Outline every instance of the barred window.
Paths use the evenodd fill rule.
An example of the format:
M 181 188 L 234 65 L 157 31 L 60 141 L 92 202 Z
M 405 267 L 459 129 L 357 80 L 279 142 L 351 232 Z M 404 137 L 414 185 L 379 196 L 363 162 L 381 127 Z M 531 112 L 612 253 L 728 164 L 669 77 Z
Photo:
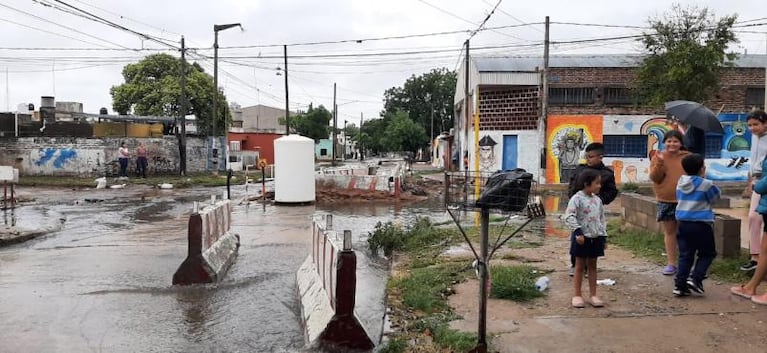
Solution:
M 765 89 L 760 87 L 758 88 L 753 87 L 746 89 L 746 99 L 745 104 L 747 109 L 750 109 L 755 106 L 760 108 L 764 108 L 765 98 Z
M 625 87 L 604 87 L 604 104 L 613 105 L 625 105 L 632 104 L 636 103 L 637 99 L 632 93 L 630 89 Z
M 594 87 L 577 87 L 575 88 L 549 88 L 549 95 L 548 100 L 550 105 L 579 105 L 592 104 L 595 102 L 594 97 Z
M 647 157 L 648 149 L 648 138 L 644 135 L 605 135 L 603 138 L 603 142 L 605 149 L 605 157 L 642 158 Z

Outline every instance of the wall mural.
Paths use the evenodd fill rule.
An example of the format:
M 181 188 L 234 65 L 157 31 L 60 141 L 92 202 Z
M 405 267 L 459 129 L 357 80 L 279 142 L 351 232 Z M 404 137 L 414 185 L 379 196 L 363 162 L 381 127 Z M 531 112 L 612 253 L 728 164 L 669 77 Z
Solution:
M 38 167 L 47 165 L 51 163 L 54 169 L 62 169 L 72 159 L 77 157 L 77 152 L 75 149 L 63 148 L 62 149 L 56 148 L 48 148 L 44 149 L 39 149 L 39 158 L 33 163 Z
M 583 150 L 588 143 L 603 140 L 603 135 L 647 135 L 647 155 L 641 158 L 605 157 L 603 162 L 615 171 L 617 183 L 630 182 L 649 182 L 649 161 L 656 152 L 664 148 L 662 138 L 667 131 L 679 128 L 665 117 L 651 116 L 626 116 L 608 115 L 602 116 L 580 115 L 549 116 L 547 132 L 547 181 L 553 183 L 568 182 L 573 169 L 573 161 L 577 162 L 582 159 Z M 749 162 L 751 135 L 746 126 L 746 114 L 720 114 L 719 119 L 724 127 L 719 158 L 706 158 L 707 178 L 714 180 L 740 181 L 747 180 Z
M 495 147 L 497 143 L 493 138 L 488 135 L 486 135 L 480 139 L 478 144 L 479 146 L 479 150 L 480 170 L 486 172 L 491 172 L 496 170 L 499 168 L 495 168 L 496 161 L 495 154 Z
M 546 180 L 553 183 L 567 183 L 574 172 L 576 167 L 581 161 L 584 149 L 590 142 L 602 140 L 603 117 L 587 115 L 564 115 L 560 116 L 548 116 L 546 147 L 547 151 L 546 172 Z

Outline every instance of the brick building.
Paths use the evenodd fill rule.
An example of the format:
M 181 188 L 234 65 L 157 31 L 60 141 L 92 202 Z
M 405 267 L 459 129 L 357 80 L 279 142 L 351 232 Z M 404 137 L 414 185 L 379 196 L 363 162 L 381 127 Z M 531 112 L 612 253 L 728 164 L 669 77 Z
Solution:
M 228 166 L 238 171 L 248 165 L 256 165 L 256 158 L 266 159 L 269 164 L 274 164 L 274 140 L 283 136 L 287 130 L 284 122 L 285 110 L 266 106 L 258 105 L 241 108 L 237 106 L 233 107 L 233 121 L 227 136 L 228 140 L 229 161 Z M 290 112 L 291 116 L 295 115 L 294 111 Z
M 455 100 L 456 125 L 455 146 L 468 161 L 468 169 L 486 171 L 505 170 L 521 167 L 533 173 L 539 181 L 549 183 L 566 182 L 587 143 L 600 140 L 606 144 L 606 163 L 613 165 L 622 181 L 646 181 L 650 152 L 663 147 L 659 137 L 672 126 L 667 123 L 662 107 L 639 106 L 628 88 L 642 59 L 640 55 L 577 55 L 551 57 L 549 63 L 548 118 L 542 119 L 541 101 L 543 60 L 539 57 L 472 58 L 469 67 L 469 114 L 465 114 L 464 89 L 464 65 L 459 69 Z M 720 118 L 725 128 L 725 135 L 707 135 L 707 157 L 713 179 L 736 180 L 744 178 L 747 164 L 743 159 L 750 137 L 745 126 L 744 115 L 754 107 L 764 105 L 766 55 L 741 55 L 732 67 L 724 68 L 720 80 L 721 90 L 706 105 L 716 112 L 721 111 Z

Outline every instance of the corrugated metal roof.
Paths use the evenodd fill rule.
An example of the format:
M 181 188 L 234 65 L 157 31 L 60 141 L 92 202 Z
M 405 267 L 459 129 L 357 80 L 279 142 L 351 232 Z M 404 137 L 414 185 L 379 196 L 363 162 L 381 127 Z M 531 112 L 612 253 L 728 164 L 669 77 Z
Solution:
M 549 66 L 554 67 L 565 68 L 569 67 L 576 68 L 586 68 L 595 67 L 599 68 L 618 67 L 637 67 L 641 62 L 644 55 L 632 54 L 624 55 L 581 55 L 551 56 L 549 59 Z M 511 56 L 507 57 L 484 57 L 476 56 L 472 58 L 480 72 L 526 72 L 539 70 L 543 68 L 543 58 L 525 56 L 515 57 Z M 767 55 L 750 55 L 739 55 L 734 62 L 736 67 L 751 68 L 763 68 L 767 63 Z

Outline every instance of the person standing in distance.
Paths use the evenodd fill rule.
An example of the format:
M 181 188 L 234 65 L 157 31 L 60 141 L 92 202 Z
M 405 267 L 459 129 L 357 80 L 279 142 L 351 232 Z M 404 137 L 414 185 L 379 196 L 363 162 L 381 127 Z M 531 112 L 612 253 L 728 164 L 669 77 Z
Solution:
M 581 186 L 576 184 L 578 178 L 585 170 L 594 170 L 599 173 L 601 182 L 601 187 L 596 195 L 601 199 L 603 205 L 607 205 L 614 201 L 618 194 L 614 171 L 608 167 L 603 163 L 604 149 L 604 145 L 598 142 L 594 142 L 587 145 L 585 149 L 585 154 L 586 162 L 577 166 L 569 181 L 568 192 L 568 198 L 572 198 L 578 191 Z M 569 272 L 570 277 L 574 275 L 575 261 L 575 256 L 571 256 L 571 264 Z

